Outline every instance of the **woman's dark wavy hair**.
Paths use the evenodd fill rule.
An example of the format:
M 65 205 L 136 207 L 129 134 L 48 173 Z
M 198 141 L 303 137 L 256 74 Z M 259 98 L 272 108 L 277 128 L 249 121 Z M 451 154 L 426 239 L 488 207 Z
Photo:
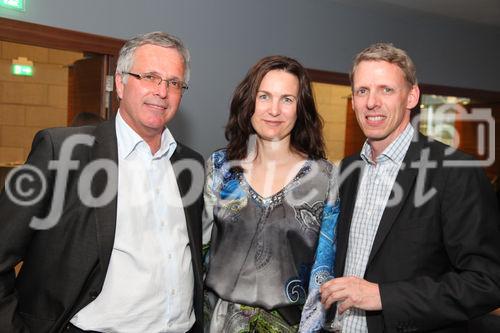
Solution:
M 282 70 L 296 76 L 299 81 L 299 88 L 297 106 L 297 119 L 291 134 L 291 148 L 306 155 L 311 159 L 317 159 L 326 158 L 324 141 L 322 133 L 323 121 L 316 108 L 313 97 L 310 79 L 304 67 L 297 60 L 284 56 L 276 55 L 263 58 L 252 67 L 234 91 L 230 107 L 230 114 L 225 130 L 225 137 L 229 142 L 227 146 L 227 160 L 243 160 L 247 155 L 248 140 L 251 134 L 256 134 L 251 123 L 251 118 L 255 110 L 255 102 L 258 89 L 265 75 L 271 70 Z

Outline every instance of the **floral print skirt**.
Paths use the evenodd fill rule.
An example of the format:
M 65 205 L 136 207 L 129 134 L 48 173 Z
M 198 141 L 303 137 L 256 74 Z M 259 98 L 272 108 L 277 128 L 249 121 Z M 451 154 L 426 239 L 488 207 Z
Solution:
M 277 311 L 269 311 L 259 308 L 228 302 L 218 298 L 212 312 L 208 314 L 205 310 L 208 328 L 204 332 L 215 333 L 297 333 L 299 325 L 291 326 L 283 319 Z

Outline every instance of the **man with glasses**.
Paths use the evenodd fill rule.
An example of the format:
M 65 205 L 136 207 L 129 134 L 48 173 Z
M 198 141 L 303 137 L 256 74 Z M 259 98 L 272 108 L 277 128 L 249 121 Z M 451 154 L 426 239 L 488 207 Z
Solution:
M 202 208 L 203 160 L 200 155 L 175 140 L 166 125 L 176 114 L 189 77 L 189 52 L 178 38 L 162 32 L 153 32 L 130 39 L 120 51 L 115 79 L 120 105 L 116 117 L 97 126 L 42 130 L 36 136 L 26 166 L 11 177 L 0 200 L 0 331 L 9 332 L 202 332 L 201 212 Z M 15 194 L 30 193 L 43 188 L 43 193 L 28 205 L 16 199 Z M 13 268 L 21 260 L 23 265 L 16 279 Z M 36 179 L 28 172 L 34 170 L 42 177 Z M 54 216 L 59 217 L 49 224 L 47 219 Z

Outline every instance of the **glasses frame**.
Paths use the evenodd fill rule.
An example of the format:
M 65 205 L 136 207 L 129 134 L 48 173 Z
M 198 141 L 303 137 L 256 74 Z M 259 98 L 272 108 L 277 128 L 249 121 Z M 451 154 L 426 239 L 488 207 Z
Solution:
M 182 93 L 189 88 L 187 84 L 184 82 L 180 80 L 173 78 L 169 79 L 165 79 L 158 75 L 153 73 L 142 73 L 126 72 L 122 72 L 122 74 L 129 75 L 139 80 L 146 80 L 143 82 L 147 82 L 156 83 L 153 81 L 149 81 L 151 80 L 146 79 L 146 76 L 154 76 L 160 79 L 160 80 L 157 85 L 160 86 L 163 81 L 166 82 L 167 88 L 170 89 L 171 83 L 171 82 L 176 81 L 180 83 L 181 85 L 178 91 Z

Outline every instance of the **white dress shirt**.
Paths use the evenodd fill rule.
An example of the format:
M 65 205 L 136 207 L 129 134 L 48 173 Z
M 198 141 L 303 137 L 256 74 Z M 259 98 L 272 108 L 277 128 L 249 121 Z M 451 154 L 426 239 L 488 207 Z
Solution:
M 118 144 L 119 172 L 116 230 L 114 243 L 109 265 L 102 290 L 96 299 L 80 311 L 72 318 L 71 323 L 83 330 L 91 330 L 108 333 L 171 332 L 187 332 L 195 322 L 193 306 L 194 278 L 185 217 L 181 199 L 170 158 L 177 145 L 167 127 L 163 132 L 160 149 L 153 155 L 150 148 L 142 138 L 128 126 L 118 112 L 116 119 L 116 131 Z

